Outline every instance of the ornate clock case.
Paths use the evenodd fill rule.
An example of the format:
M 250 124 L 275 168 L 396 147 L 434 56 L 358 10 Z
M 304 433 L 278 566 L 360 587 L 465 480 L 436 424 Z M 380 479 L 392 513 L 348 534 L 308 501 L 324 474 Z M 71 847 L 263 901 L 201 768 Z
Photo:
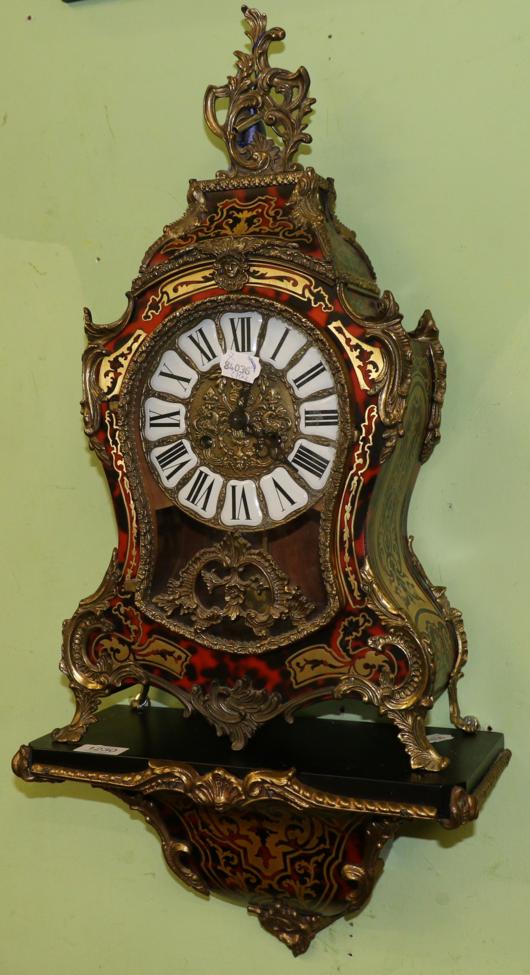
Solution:
M 256 11 L 243 8 L 252 53 L 237 53 L 237 72 L 224 86 L 207 88 L 205 122 L 226 143 L 231 167 L 210 180 L 190 182 L 187 211 L 147 250 L 120 320 L 99 326 L 85 310 L 88 345 L 83 360 L 83 415 L 86 434 L 106 474 L 116 513 L 119 541 L 102 584 L 65 623 L 62 663 L 77 702 L 72 722 L 52 734 L 62 759 L 46 771 L 19 754 L 17 770 L 28 777 L 66 778 L 64 758 L 100 718 L 100 699 L 127 685 L 142 685 L 135 708 L 146 710 L 150 684 L 173 694 L 191 718 L 178 728 L 184 738 L 205 734 L 206 722 L 236 750 L 247 752 L 253 735 L 265 735 L 268 722 L 289 751 L 294 713 L 307 703 L 353 696 L 371 704 L 396 727 L 385 727 L 385 749 L 410 777 L 410 768 L 441 774 L 450 758 L 427 737 L 424 718 L 438 696 L 448 690 L 451 719 L 462 739 L 480 728 L 475 718 L 461 717 L 455 690 L 468 654 L 461 615 L 429 581 L 407 538 L 407 509 L 416 476 L 438 442 L 446 369 L 436 323 L 426 310 L 414 331 L 406 331 L 394 296 L 380 290 L 372 264 L 356 238 L 336 217 L 334 182 L 294 162 L 312 106 L 307 73 L 269 67 L 269 43 L 285 36 Z M 320 800 L 247 764 L 247 779 L 235 778 L 216 760 L 200 799 L 196 773 L 174 772 L 156 786 L 115 779 L 77 776 L 118 792 L 158 826 L 169 863 L 196 890 L 236 888 L 236 881 L 204 880 L 206 850 L 229 830 L 219 811 L 229 809 L 232 824 L 254 837 L 258 826 L 284 838 L 305 826 L 309 846 L 346 859 L 331 896 L 274 895 L 249 902 L 264 924 L 298 952 L 332 917 L 361 906 L 380 869 L 379 850 L 395 831 L 398 816 L 421 815 L 421 803 L 344 799 Z M 186 840 L 176 840 L 167 823 L 186 816 Z M 340 752 L 348 754 L 348 733 L 337 731 Z M 468 794 L 460 821 L 477 812 Z M 456 823 L 454 810 L 427 814 Z M 224 121 L 219 121 L 218 104 L 229 100 Z M 189 804 L 184 808 L 169 797 L 172 790 Z M 204 871 L 190 865 L 195 855 Z

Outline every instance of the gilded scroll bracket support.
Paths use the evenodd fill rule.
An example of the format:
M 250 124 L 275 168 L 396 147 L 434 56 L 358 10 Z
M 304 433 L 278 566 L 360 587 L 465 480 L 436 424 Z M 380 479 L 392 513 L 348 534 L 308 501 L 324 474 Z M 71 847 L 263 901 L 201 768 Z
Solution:
M 188 764 L 148 759 L 145 770 L 121 772 L 68 767 L 38 761 L 31 747 L 22 745 L 12 761 L 13 772 L 25 782 L 85 783 L 109 792 L 141 816 L 157 832 L 166 864 L 178 879 L 200 896 L 223 895 L 246 907 L 249 914 L 257 918 L 264 930 L 273 935 L 296 956 L 306 952 L 316 934 L 338 919 L 357 915 L 366 905 L 383 871 L 385 855 L 406 820 L 435 821 L 452 830 L 475 819 L 511 758 L 509 750 L 501 750 L 473 792 L 455 784 L 448 799 L 448 816 L 429 805 L 339 796 L 300 783 L 293 769 L 288 774 L 256 769 L 241 778 L 221 767 L 203 774 Z

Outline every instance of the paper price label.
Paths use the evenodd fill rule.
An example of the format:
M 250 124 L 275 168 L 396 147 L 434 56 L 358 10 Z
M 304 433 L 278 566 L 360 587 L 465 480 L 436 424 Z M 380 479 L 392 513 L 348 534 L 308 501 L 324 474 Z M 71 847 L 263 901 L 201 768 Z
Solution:
M 440 733 L 434 733 L 427 736 L 428 741 L 434 744 L 453 739 L 453 734 L 449 733 L 444 734 Z
M 129 750 L 128 747 L 122 747 L 106 745 L 89 744 L 85 744 L 74 749 L 75 752 L 80 752 L 101 755 L 116 756 Z
M 259 375 L 261 371 L 261 363 L 258 357 L 246 353 L 238 352 L 228 352 L 220 356 L 221 375 L 252 384 Z

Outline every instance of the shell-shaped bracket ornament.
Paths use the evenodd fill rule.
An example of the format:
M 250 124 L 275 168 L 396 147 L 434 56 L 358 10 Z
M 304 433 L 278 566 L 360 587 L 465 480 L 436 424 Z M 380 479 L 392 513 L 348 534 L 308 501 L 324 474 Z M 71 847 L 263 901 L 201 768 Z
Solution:
M 302 66 L 293 72 L 269 66 L 269 47 L 273 42 L 285 39 L 285 31 L 278 27 L 267 29 L 267 17 L 255 9 L 243 5 L 242 10 L 248 26 L 246 33 L 252 44 L 252 53 L 234 52 L 237 59 L 237 75 L 228 77 L 225 85 L 207 87 L 204 100 L 204 109 L 206 121 L 211 131 L 225 142 L 231 165 L 228 174 L 247 173 L 259 174 L 283 172 L 303 169 L 293 158 L 300 146 L 311 142 L 311 136 L 306 132 L 307 118 L 316 99 L 308 97 L 310 81 L 306 68 Z M 229 103 L 224 123 L 219 121 L 217 102 L 227 98 Z M 268 131 L 275 134 L 276 139 L 270 137 Z

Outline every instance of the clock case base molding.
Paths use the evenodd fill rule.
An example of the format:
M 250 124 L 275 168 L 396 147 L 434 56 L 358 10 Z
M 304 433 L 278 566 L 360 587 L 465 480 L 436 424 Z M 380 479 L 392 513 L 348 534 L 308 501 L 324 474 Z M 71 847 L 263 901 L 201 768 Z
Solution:
M 408 822 L 438 823 L 450 830 L 474 820 L 510 758 L 501 734 L 483 731 L 471 737 L 459 730 L 435 729 L 441 752 L 452 761 L 446 771 L 435 773 L 413 774 L 390 726 L 380 723 L 299 718 L 287 750 L 281 722 L 275 720 L 261 730 L 243 752 L 235 753 L 199 717 L 184 718 L 178 709 L 153 707 L 137 710 L 116 706 L 104 709 L 85 739 L 86 752 L 54 741 L 50 734 L 21 748 L 13 760 L 14 773 L 29 782 L 83 782 L 112 793 L 145 819 L 159 835 L 166 863 L 180 880 L 199 895 L 219 894 L 247 907 L 247 911 L 296 955 L 305 952 L 316 934 L 335 920 L 358 914 L 368 901 L 392 843 Z M 111 745 L 124 751 L 109 757 L 96 751 Z
M 446 760 L 425 737 L 425 717 L 435 699 L 448 689 L 451 721 L 467 732 L 478 730 L 477 719 L 461 716 L 455 691 L 468 655 L 461 614 L 450 605 L 442 588 L 431 585 L 413 550 L 406 529 L 407 511 L 416 476 L 438 441 L 445 382 L 444 354 L 432 315 L 426 310 L 415 330 L 406 332 L 396 301 L 388 291 L 381 294 L 372 266 L 355 235 L 336 219 L 334 184 L 309 169 L 265 176 L 220 174 L 214 181 L 191 181 L 186 214 L 168 227 L 146 254 L 120 320 L 99 326 L 86 310 L 85 325 L 89 343 L 84 355 L 82 412 L 89 443 L 102 463 L 115 508 L 119 542 L 99 591 L 82 601 L 73 617 L 65 623 L 61 667 L 76 695 L 74 720 L 56 732 L 56 741 L 79 741 L 96 717 L 101 698 L 124 686 L 152 684 L 171 693 L 189 710 L 196 710 L 238 749 L 244 746 L 259 727 L 279 714 L 289 718 L 307 702 L 351 695 L 370 703 L 394 723 L 414 769 L 442 770 Z M 185 537 L 178 527 L 187 516 L 172 508 L 176 524 L 162 532 L 160 518 L 168 518 L 168 500 L 149 474 L 138 446 L 138 378 L 160 334 L 178 334 L 180 321 L 196 309 L 225 309 L 258 307 L 300 323 L 336 364 L 336 384 L 349 389 L 344 421 L 350 432 L 340 451 L 345 470 L 317 512 L 319 537 L 300 550 L 299 565 L 318 564 L 326 596 L 317 613 L 285 624 L 284 632 L 233 640 L 228 612 L 223 638 L 196 619 L 163 611 L 153 586 L 161 574 L 158 537 Z M 270 532 L 264 531 L 254 559 L 271 565 Z M 287 560 L 291 535 L 279 540 Z M 246 544 L 244 532 L 234 533 L 240 551 Z M 278 567 L 277 577 L 288 576 L 285 565 Z M 196 551 L 184 556 L 192 567 Z M 181 585 L 169 576 L 167 586 Z

